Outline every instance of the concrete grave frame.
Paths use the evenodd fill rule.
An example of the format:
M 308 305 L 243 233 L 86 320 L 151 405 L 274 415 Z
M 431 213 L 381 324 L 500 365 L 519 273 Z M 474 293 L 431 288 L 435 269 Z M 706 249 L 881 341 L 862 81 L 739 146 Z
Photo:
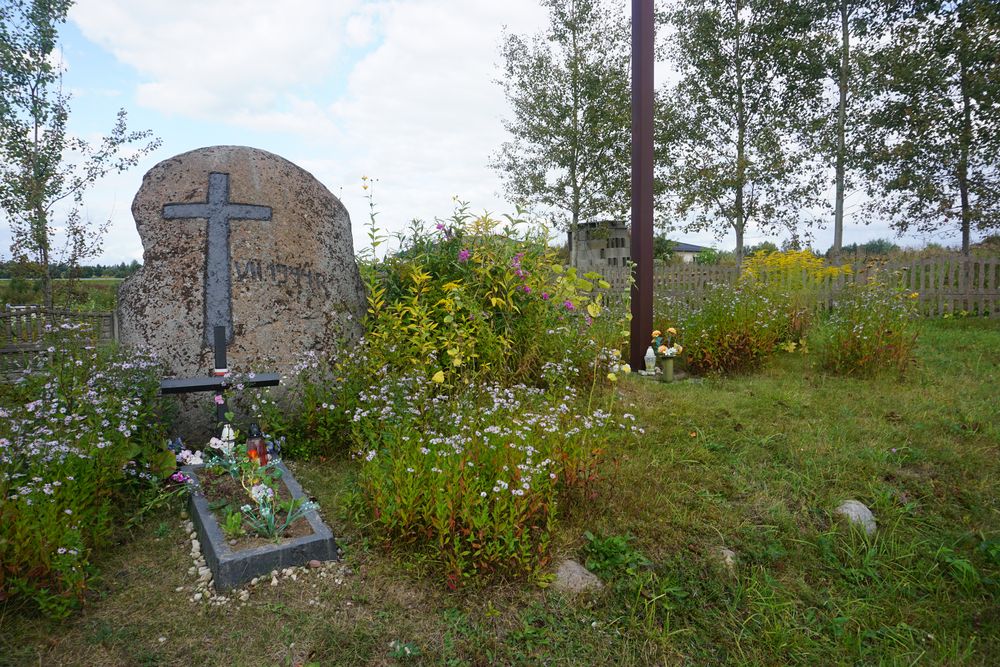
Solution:
M 231 549 L 217 521 L 201 488 L 198 476 L 205 466 L 182 466 L 181 471 L 193 478 L 193 487 L 189 499 L 189 508 L 207 564 L 212 573 L 216 590 L 221 592 L 235 588 L 252 579 L 269 573 L 273 570 L 287 567 L 304 565 L 311 560 L 327 561 L 338 560 L 338 547 L 331 531 L 314 510 L 305 515 L 312 529 L 312 534 L 258 547 L 235 551 Z M 281 480 L 294 499 L 306 498 L 302 489 L 282 461 L 277 466 L 282 474 Z

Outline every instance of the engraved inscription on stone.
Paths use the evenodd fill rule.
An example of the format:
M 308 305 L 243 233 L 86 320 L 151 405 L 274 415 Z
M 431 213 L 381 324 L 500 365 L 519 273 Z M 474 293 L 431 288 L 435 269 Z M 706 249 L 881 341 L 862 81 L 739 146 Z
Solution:
M 310 263 L 287 264 L 271 260 L 249 259 L 234 262 L 234 277 L 237 282 L 244 283 L 263 282 L 273 285 L 288 287 L 300 295 L 308 296 L 310 292 L 320 292 L 325 297 L 331 297 L 330 279 L 327 275 L 314 269 Z

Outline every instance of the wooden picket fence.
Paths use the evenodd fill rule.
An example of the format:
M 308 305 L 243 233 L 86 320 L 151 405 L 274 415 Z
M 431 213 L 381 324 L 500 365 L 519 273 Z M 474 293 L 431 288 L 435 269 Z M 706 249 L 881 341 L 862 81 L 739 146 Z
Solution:
M 60 309 L 47 309 L 41 306 L 14 306 L 6 305 L 0 313 L 0 378 L 8 376 L 28 367 L 38 356 L 47 354 L 49 333 L 46 327 L 57 328 L 64 323 L 87 324 L 86 332 L 96 344 L 118 341 L 118 322 L 116 312 L 83 312 Z
M 823 280 L 815 284 L 821 308 L 830 308 L 847 284 L 868 282 L 875 274 L 892 276 L 899 286 L 918 295 L 916 299 L 921 313 L 929 317 L 965 313 L 981 315 L 1000 313 L 1000 257 L 986 258 L 980 257 L 944 256 L 903 263 L 872 264 L 853 268 L 852 273 Z M 732 285 L 739 279 L 739 271 L 734 267 L 684 265 L 657 267 L 654 272 L 654 295 L 656 299 L 669 298 L 692 302 L 701 300 L 712 285 Z M 628 268 L 609 269 L 603 276 L 615 288 L 622 291 L 628 286 Z M 804 271 L 800 276 L 782 273 L 783 287 L 811 284 Z

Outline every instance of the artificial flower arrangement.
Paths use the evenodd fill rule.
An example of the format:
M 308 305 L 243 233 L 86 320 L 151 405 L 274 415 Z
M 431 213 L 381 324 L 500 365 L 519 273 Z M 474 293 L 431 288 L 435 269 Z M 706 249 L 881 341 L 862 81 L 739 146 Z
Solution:
M 282 441 L 269 440 L 253 424 L 245 444 L 238 443 L 238 432 L 227 424 L 223 429 L 221 436 L 211 438 L 204 452 L 183 449 L 179 442 L 175 447 L 178 465 L 204 465 L 199 474 L 200 485 L 225 535 L 238 546 L 253 546 L 254 537 L 277 541 L 284 537 L 300 536 L 312 531 L 304 516 L 319 506 L 315 502 L 292 498 L 281 481 L 280 454 Z
M 672 327 L 666 329 L 665 334 L 658 330 L 652 331 L 652 340 L 651 345 L 659 358 L 673 358 L 679 355 L 683 352 L 683 346 L 677 343 L 677 330 Z

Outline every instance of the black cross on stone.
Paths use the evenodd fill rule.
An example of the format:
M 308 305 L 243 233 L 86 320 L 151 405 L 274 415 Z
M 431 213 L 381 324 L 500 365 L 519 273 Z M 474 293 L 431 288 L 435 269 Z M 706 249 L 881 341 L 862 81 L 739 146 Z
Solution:
M 230 269 L 230 220 L 271 220 L 272 210 L 269 206 L 229 203 L 229 174 L 212 172 L 209 176 L 207 201 L 203 203 L 176 203 L 163 205 L 163 219 L 206 218 L 208 222 L 205 278 L 204 286 L 205 330 L 205 344 L 212 344 L 212 333 L 217 326 L 224 326 L 226 342 L 231 341 L 233 336 Z
M 228 370 L 227 362 L 225 328 L 217 325 L 214 330 L 214 349 L 216 376 L 178 379 L 165 379 L 161 381 L 161 394 L 165 395 L 197 392 L 204 391 L 214 391 L 217 396 L 222 396 L 225 389 L 232 385 L 232 379 L 223 374 Z M 280 381 L 280 376 L 274 372 L 265 374 L 258 374 L 241 382 L 244 386 L 254 387 L 277 386 Z M 225 413 L 229 410 L 225 402 L 217 402 L 217 418 L 220 423 L 226 423 Z

